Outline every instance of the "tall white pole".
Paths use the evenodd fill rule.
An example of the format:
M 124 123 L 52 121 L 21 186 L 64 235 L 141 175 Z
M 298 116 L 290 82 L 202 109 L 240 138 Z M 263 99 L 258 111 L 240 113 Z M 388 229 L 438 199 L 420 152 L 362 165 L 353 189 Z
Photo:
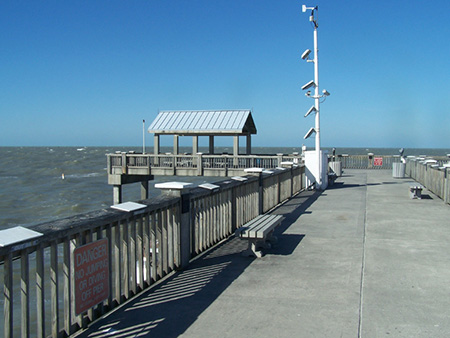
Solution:
M 315 140 L 315 144 L 317 160 L 317 171 L 318 169 L 317 178 L 317 183 L 316 188 L 320 190 L 322 183 L 322 167 L 320 149 L 320 111 L 319 107 L 320 103 L 319 86 L 319 79 L 318 56 L 318 34 L 317 29 L 318 25 L 314 20 L 314 81 L 316 85 L 315 88 L 315 106 L 316 110 L 315 121 L 315 133 L 316 131 Z
M 145 120 L 143 120 L 143 154 L 145 154 Z

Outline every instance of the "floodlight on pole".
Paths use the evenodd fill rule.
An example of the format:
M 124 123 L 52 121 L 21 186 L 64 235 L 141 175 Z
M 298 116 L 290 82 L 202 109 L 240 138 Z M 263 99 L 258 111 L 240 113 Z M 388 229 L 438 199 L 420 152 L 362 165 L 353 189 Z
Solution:
M 305 117 L 306 117 L 313 112 L 316 112 L 316 110 L 315 106 L 312 106 L 307 112 L 304 116 Z
M 303 54 L 301 58 L 306 61 L 314 63 L 314 80 L 309 82 L 302 87 L 302 90 L 314 87 L 314 94 L 313 96 L 309 90 L 305 95 L 315 100 L 315 104 L 305 115 L 306 118 L 312 111 L 315 111 L 315 127 L 310 129 L 305 136 L 305 139 L 310 136 L 315 132 L 315 148 L 317 157 L 316 188 L 321 190 L 322 184 L 322 171 L 326 169 L 322 165 L 320 146 L 320 99 L 330 95 L 329 91 L 323 90 L 320 96 L 319 87 L 318 51 L 318 35 L 317 31 L 318 27 L 318 23 L 314 12 L 318 10 L 318 6 L 312 7 L 307 7 L 306 5 L 302 5 L 302 12 L 304 13 L 310 10 L 311 12 L 309 19 L 309 21 L 313 23 L 314 29 L 313 35 L 314 45 L 314 59 L 308 59 L 311 52 L 308 48 Z
M 302 54 L 301 59 L 306 60 L 309 58 L 309 53 L 310 55 L 311 51 L 310 49 L 306 49 L 308 50 L 304 50 L 306 51 Z
M 314 128 L 315 127 L 311 127 L 305 135 L 304 138 L 305 139 L 309 138 L 314 132 L 316 132 Z
M 308 89 L 314 86 L 315 88 L 316 86 L 316 85 L 314 81 L 315 80 L 312 80 L 310 81 L 304 85 L 303 85 L 301 89 L 304 90 Z

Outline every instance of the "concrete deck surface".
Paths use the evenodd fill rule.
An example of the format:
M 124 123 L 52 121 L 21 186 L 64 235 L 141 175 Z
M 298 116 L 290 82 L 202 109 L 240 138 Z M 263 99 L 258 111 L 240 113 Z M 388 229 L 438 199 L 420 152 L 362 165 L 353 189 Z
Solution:
M 187 269 L 172 276 L 83 332 L 79 337 L 332 337 L 450 337 L 450 206 L 425 189 L 423 200 L 412 200 L 409 196 L 409 179 L 393 179 L 391 171 L 345 170 L 344 175 L 324 192 L 303 192 L 273 212 L 287 217 L 277 231 L 280 242 L 260 259 L 241 257 L 240 252 L 246 248 L 245 242 L 235 238 L 228 239 L 196 261 Z

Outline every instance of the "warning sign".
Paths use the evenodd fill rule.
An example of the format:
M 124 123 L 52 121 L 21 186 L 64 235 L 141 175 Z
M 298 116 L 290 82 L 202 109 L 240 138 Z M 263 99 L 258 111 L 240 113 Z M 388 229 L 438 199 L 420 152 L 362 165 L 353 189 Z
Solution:
M 81 314 L 109 297 L 109 262 L 108 239 L 102 239 L 77 248 L 74 252 L 75 292 L 75 311 L 77 315 Z
M 383 158 L 381 157 L 375 157 L 373 161 L 373 165 L 376 166 L 382 166 L 383 164 Z

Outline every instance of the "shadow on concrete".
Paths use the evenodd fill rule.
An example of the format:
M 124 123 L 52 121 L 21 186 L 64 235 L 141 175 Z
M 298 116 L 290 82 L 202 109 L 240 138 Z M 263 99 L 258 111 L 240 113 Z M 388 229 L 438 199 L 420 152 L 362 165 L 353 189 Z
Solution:
M 281 255 L 286 256 L 291 255 L 306 235 L 302 234 L 282 234 L 277 236 L 278 241 L 273 248 L 263 251 L 268 255 Z
M 220 244 L 205 255 L 191 263 L 187 269 L 175 274 L 129 302 L 102 320 L 93 324 L 87 331 L 77 337 L 84 337 L 176 337 L 183 333 L 198 317 L 251 263 L 254 259 L 241 256 L 241 252 L 246 248 L 246 243 L 236 238 L 230 238 Z
M 334 182 L 334 184 L 330 185 L 326 188 L 331 190 L 334 189 L 353 188 L 358 187 L 371 186 L 388 185 L 403 184 L 405 183 L 400 181 L 398 182 L 385 182 L 377 183 L 357 184 L 346 184 L 343 182 Z
M 328 187 L 327 189 L 331 190 L 335 189 L 352 188 L 359 187 L 363 187 L 367 185 L 365 184 L 345 184 L 342 182 L 334 182 L 334 184 L 329 186 Z
M 101 320 L 92 324 L 87 330 L 76 337 L 110 337 L 114 338 L 125 337 L 177 337 L 188 329 L 207 308 L 237 279 L 255 259 L 240 255 L 247 247 L 247 242 L 233 236 L 219 244 L 201 257 L 191 262 L 188 268 L 173 275 L 144 292 Z M 308 190 L 298 195 L 273 211 L 274 214 L 283 214 L 285 219 L 275 232 L 279 242 L 272 248 L 263 252 L 267 255 L 290 255 L 305 236 L 304 234 L 283 234 L 286 229 L 297 220 L 322 193 Z
M 310 213 L 312 212 L 306 210 L 323 194 L 323 191 L 304 191 L 280 206 L 276 208 L 272 211 L 272 214 L 283 215 L 285 218 L 281 225 L 276 229 L 275 233 L 278 234 L 282 233 L 288 228 L 299 218 L 301 214 Z

